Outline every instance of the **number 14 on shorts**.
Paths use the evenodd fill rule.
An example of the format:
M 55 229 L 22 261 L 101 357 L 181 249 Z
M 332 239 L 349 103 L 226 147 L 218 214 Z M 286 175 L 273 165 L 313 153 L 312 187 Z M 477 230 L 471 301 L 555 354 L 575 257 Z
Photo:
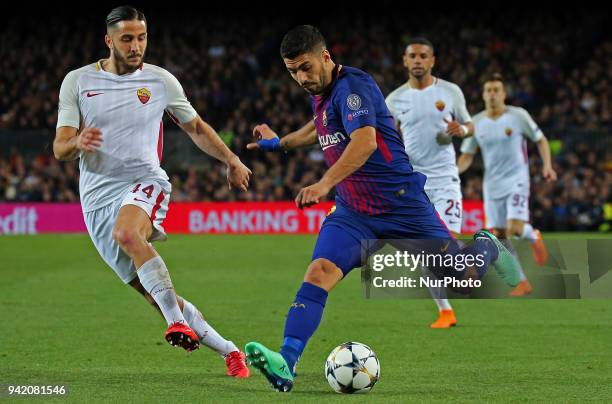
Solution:
M 135 194 L 139 192 L 143 194 L 147 199 L 151 199 L 153 195 L 154 189 L 154 185 L 149 185 L 144 187 L 143 188 L 141 183 L 138 183 L 131 192 Z M 144 200 L 140 200 L 141 201 L 142 202 L 148 203 L 150 202 Z M 139 200 L 135 197 L 134 200 Z

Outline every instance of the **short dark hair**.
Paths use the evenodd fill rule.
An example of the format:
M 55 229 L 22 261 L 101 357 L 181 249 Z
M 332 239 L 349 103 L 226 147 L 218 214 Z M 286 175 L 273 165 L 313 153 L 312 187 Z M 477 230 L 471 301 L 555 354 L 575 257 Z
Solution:
M 290 30 L 284 37 L 281 43 L 280 50 L 282 58 L 293 59 L 300 55 L 314 51 L 318 47 L 326 48 L 325 39 L 319 30 L 315 27 L 311 25 L 300 25 Z
M 416 36 L 418 37 L 413 37 L 408 40 L 406 46 L 407 50 L 408 46 L 416 44 L 429 46 L 432 51 L 432 55 L 433 54 L 435 53 L 433 44 L 430 40 L 425 37 L 421 36 Z
M 495 73 L 490 74 L 487 76 L 485 78 L 483 85 L 488 82 L 496 81 L 500 81 L 503 85 L 504 84 L 504 80 L 503 75 L 497 72 L 493 72 Z
M 132 6 L 126 5 L 114 8 L 107 16 L 106 19 L 106 25 L 108 29 L 121 21 L 128 21 L 135 20 L 144 21 L 146 24 L 146 19 L 142 11 L 139 10 Z

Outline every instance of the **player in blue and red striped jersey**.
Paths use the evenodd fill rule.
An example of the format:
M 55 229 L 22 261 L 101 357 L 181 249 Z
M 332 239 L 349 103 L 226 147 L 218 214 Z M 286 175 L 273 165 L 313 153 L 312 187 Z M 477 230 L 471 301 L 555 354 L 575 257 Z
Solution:
M 424 192 L 425 176 L 413 170 L 383 95 L 372 77 L 358 69 L 333 63 L 322 34 L 314 27 L 306 25 L 294 28 L 285 35 L 281 45 L 281 55 L 290 74 L 311 96 L 314 120 L 298 130 L 280 139 L 266 124 L 254 127 L 255 141 L 246 148 L 268 151 L 286 150 L 320 143 L 329 168 L 319 182 L 301 189 L 294 201 L 300 209 L 320 202 L 335 186 L 336 194 L 336 209 L 323 222 L 306 275 L 287 316 L 282 347 L 279 354 L 256 342 L 251 342 L 244 348 L 250 363 L 258 368 L 277 391 L 288 391 L 292 388 L 296 364 L 310 338 L 320 323 L 329 291 L 354 268 L 362 265 L 362 240 L 391 239 L 442 240 L 445 250 L 458 252 L 456 243 Z M 506 282 L 516 285 L 519 276 L 514 258 L 492 234 L 482 230 L 476 234 L 470 251 L 484 256 L 487 262 L 473 273 L 482 278 L 490 262 Z M 451 276 L 464 277 L 466 273 L 459 274 L 452 269 L 444 269 Z

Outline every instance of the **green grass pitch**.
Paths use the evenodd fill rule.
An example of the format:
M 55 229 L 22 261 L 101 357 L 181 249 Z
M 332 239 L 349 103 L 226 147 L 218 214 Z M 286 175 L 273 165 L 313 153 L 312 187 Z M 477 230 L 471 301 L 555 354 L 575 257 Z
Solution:
M 223 360 L 205 347 L 191 354 L 170 347 L 163 339 L 164 321 L 137 293 L 121 283 L 100 258 L 86 235 L 48 235 L 39 237 L 0 237 L 0 384 L 68 384 L 68 396 L 43 400 L 79 402 L 327 402 L 409 402 L 454 401 L 459 402 L 524 401 L 555 402 L 612 401 L 612 300 L 464 300 L 454 302 L 460 325 L 450 330 L 429 330 L 437 311 L 430 300 L 365 300 L 361 294 L 359 273 L 353 273 L 331 293 L 322 323 L 301 360 L 294 389 L 288 396 L 275 393 L 255 370 L 249 380 L 226 378 Z M 315 238 L 308 236 L 171 236 L 168 242 L 155 244 L 169 267 L 177 292 L 193 302 L 219 331 L 240 346 L 254 339 L 276 348 L 281 341 L 285 314 L 303 277 Z M 349 339 L 372 346 L 381 361 L 381 380 L 369 395 L 342 396 L 331 391 L 323 374 L 324 360 L 334 346 Z

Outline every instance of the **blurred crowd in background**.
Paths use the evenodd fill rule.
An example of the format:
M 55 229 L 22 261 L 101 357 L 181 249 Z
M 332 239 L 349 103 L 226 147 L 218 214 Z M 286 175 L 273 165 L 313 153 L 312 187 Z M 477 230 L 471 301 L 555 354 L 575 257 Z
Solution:
M 532 182 L 531 202 L 533 223 L 544 230 L 598 230 L 606 220 L 605 206 L 612 202 L 612 150 L 610 141 L 612 130 L 612 39 L 604 15 L 569 12 L 552 16 L 540 13 L 532 15 L 489 12 L 491 14 L 454 14 L 449 16 L 388 14 L 384 18 L 360 14 L 319 18 L 315 22 L 326 37 L 334 61 L 365 70 L 375 78 L 385 95 L 408 79 L 401 58 L 409 36 L 425 35 L 434 43 L 436 56 L 435 75 L 458 84 L 464 92 L 470 112 L 475 114 L 483 109 L 481 94 L 483 77 L 495 71 L 504 74 L 510 103 L 526 108 L 551 141 L 558 181 L 550 185 L 540 178 L 541 163 L 534 146 L 530 147 Z M 252 186 L 247 193 L 227 190 L 224 165 L 209 159 L 198 160 L 198 164 L 186 164 L 184 156 L 166 152 L 162 164 L 172 181 L 174 201 L 292 200 L 302 186 L 315 183 L 325 170 L 322 154 L 317 147 L 278 155 L 245 150 L 253 125 L 266 122 L 281 135 L 301 127 L 312 117 L 307 94 L 292 81 L 279 56 L 278 46 L 284 32 L 301 21 L 288 18 L 273 24 L 264 16 L 221 18 L 217 15 L 184 18 L 146 12 L 149 25 L 149 42 L 145 61 L 165 67 L 178 78 L 195 108 L 254 172 Z M 59 87 L 66 72 L 108 56 L 103 41 L 103 14 L 95 20 L 85 19 L 44 25 L 36 19 L 4 22 L 0 42 L 0 201 L 78 201 L 78 162 L 58 162 L 53 158 L 50 145 L 55 131 Z M 477 164 L 462 176 L 464 199 L 482 198 L 482 164 Z M 32 131 L 48 133 L 48 141 L 38 147 L 21 147 L 21 140 Z M 165 140 L 168 151 L 177 134 L 171 121 L 167 121 Z

